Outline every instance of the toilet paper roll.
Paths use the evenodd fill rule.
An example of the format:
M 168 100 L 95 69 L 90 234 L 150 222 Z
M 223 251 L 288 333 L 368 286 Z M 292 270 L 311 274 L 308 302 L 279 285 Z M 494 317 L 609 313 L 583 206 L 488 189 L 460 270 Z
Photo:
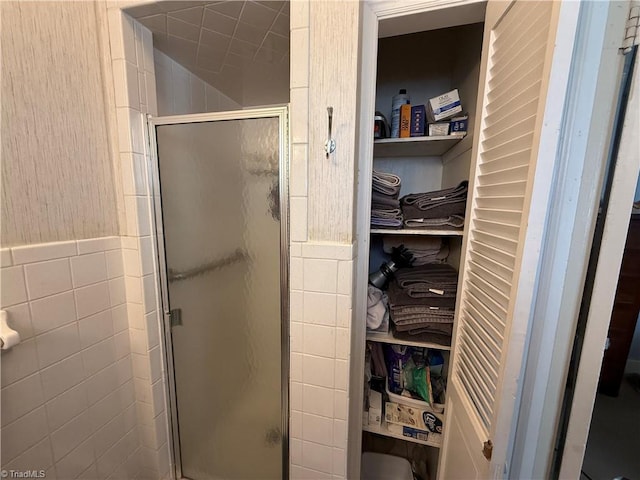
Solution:
M 4 350 L 8 349 L 14 346 L 20 342 L 20 336 L 18 332 L 10 328 L 7 322 L 7 315 L 6 311 L 0 311 L 0 348 Z

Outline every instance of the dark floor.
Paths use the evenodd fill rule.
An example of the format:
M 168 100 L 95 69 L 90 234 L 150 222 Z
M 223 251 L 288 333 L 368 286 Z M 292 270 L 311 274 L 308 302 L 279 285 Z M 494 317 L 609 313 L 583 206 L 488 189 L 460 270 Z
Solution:
M 582 471 L 581 480 L 609 480 L 619 477 L 625 477 L 631 480 L 640 480 L 640 375 L 633 374 L 624 378 L 618 398 L 597 394 Z

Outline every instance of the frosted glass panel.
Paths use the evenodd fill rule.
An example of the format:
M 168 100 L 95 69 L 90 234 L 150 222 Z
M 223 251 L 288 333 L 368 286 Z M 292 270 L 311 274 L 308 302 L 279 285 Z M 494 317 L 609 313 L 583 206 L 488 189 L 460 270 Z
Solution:
M 158 126 L 156 130 L 170 309 L 180 309 L 182 324 L 171 328 L 172 338 L 182 474 L 191 479 L 274 479 L 282 477 L 281 350 L 279 177 L 279 118 L 259 118 Z

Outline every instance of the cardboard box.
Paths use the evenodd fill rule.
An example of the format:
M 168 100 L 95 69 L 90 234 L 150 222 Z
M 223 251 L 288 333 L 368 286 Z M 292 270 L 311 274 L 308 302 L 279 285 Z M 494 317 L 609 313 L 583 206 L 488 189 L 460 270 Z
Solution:
M 451 135 L 457 135 L 462 136 L 466 135 L 468 128 L 468 115 L 457 116 L 452 118 L 450 122 L 450 126 L 449 133 Z
M 444 418 L 442 414 L 437 414 L 430 410 L 421 409 L 407 405 L 390 402 L 386 402 L 385 407 L 385 419 L 388 423 L 392 423 L 406 426 L 423 431 L 427 431 L 438 434 L 442 433 L 443 427 L 443 422 Z
M 434 122 L 450 118 L 451 117 L 462 112 L 462 108 L 457 88 L 451 91 L 430 99 L 427 104 L 429 119 Z
M 437 123 L 429 123 L 428 128 L 428 132 L 429 136 L 445 136 L 449 135 L 449 128 L 450 124 L 447 122 L 441 122 Z
M 427 441 L 440 444 L 442 441 L 442 435 L 426 431 L 420 430 L 410 427 L 396 424 L 388 423 L 386 428 L 391 432 L 402 435 L 406 437 L 412 438 L 423 441 Z
M 410 135 L 412 137 L 421 136 L 425 136 L 426 116 L 426 107 L 422 105 L 411 106 L 411 112 Z
M 400 109 L 400 138 L 406 138 L 410 137 L 410 133 L 411 113 L 412 108 L 410 104 L 403 104 Z

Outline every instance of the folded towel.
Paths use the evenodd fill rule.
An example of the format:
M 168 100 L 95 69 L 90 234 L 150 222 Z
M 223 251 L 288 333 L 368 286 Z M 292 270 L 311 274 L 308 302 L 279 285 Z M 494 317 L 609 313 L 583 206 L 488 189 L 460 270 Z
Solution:
M 464 226 L 464 217 L 459 215 L 453 215 L 445 218 L 406 218 L 405 216 L 404 225 L 408 228 L 433 229 L 438 229 L 448 227 L 458 229 L 462 229 Z M 407 211 L 403 208 L 403 213 Z
M 437 210 L 447 205 L 456 204 L 461 202 L 466 204 L 466 199 L 468 188 L 468 181 L 463 181 L 458 186 L 441 190 L 423 193 L 411 194 L 404 196 L 401 200 L 402 206 L 412 206 L 424 212 Z M 452 215 L 458 213 L 449 213 L 445 215 L 423 215 L 424 218 L 440 218 L 444 216 Z
M 401 186 L 401 179 L 396 175 L 384 172 L 378 172 L 374 170 L 373 175 L 372 187 L 374 191 L 385 194 L 398 197 Z
M 392 248 L 400 245 L 404 245 L 414 257 L 414 267 L 432 263 L 441 263 L 448 257 L 449 251 L 448 245 L 439 237 L 411 237 L 383 236 L 383 250 L 390 255 Z
M 373 190 L 372 195 L 372 208 L 375 208 L 375 206 L 381 206 L 395 208 L 400 209 L 400 203 L 399 199 L 392 197 L 394 196 L 387 195 Z

